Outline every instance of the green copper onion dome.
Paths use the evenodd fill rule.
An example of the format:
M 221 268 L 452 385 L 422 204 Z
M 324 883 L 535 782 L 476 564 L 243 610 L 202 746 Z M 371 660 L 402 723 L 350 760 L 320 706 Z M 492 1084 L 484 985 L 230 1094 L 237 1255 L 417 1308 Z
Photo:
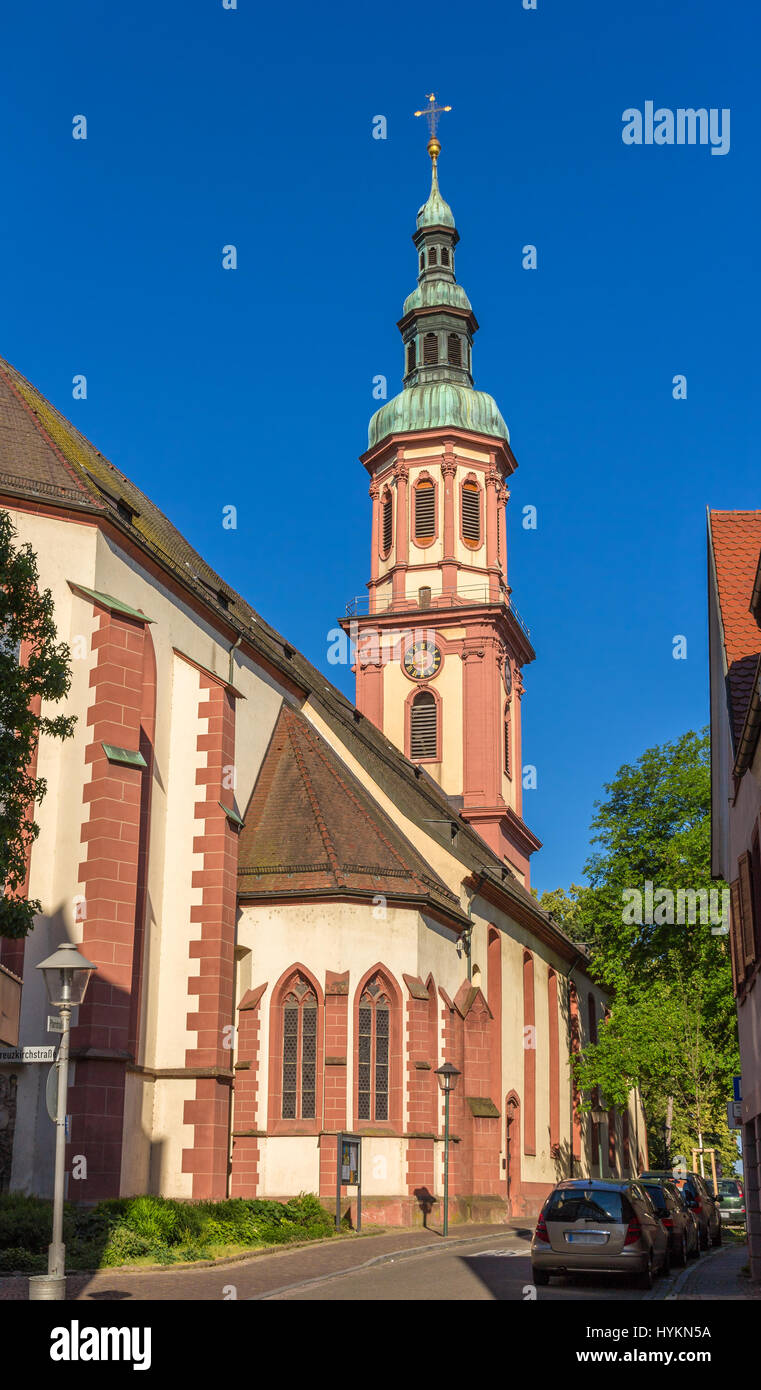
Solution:
M 417 229 L 433 226 L 447 226 L 454 229 L 455 225 L 454 217 L 451 209 L 441 195 L 438 184 L 436 160 L 433 164 L 431 189 L 427 202 L 420 207 L 417 216 Z
M 459 428 L 480 434 L 498 437 L 509 443 L 509 431 L 493 397 L 486 393 L 449 382 L 438 382 L 405 389 L 374 414 L 370 421 L 368 447 L 371 449 L 389 435 L 445 427 Z
M 441 144 L 433 137 L 427 146 L 433 163 L 430 195 L 419 211 L 413 240 L 418 254 L 418 285 L 405 300 L 399 327 L 404 342 L 405 368 L 402 391 L 374 414 L 369 424 L 369 449 L 373 448 L 390 435 L 438 428 L 455 427 L 509 441 L 509 432 L 493 397 L 474 388 L 472 372 L 472 341 L 478 325 L 466 292 L 455 280 L 454 255 L 459 238 L 451 209 L 440 194 L 436 167 Z

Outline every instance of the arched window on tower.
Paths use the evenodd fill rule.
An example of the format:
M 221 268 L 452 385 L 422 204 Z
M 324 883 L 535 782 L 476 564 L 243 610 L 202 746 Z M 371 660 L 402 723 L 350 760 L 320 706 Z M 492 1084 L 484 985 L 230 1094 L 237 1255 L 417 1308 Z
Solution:
M 510 702 L 505 704 L 504 715 L 504 772 L 508 779 L 512 777 L 511 735 L 511 713 Z
M 410 715 L 410 757 L 413 762 L 436 759 L 438 747 L 438 711 L 435 696 L 429 691 L 421 691 L 413 698 Z
M 462 361 L 461 340 L 459 335 L 454 333 L 449 333 L 447 343 L 447 358 L 449 365 L 462 366 Z
M 462 516 L 462 535 L 466 545 L 473 549 L 481 545 L 481 494 L 477 483 L 473 481 L 465 481 L 462 486 L 461 494 Z
M 439 360 L 438 339 L 436 333 L 430 332 L 425 334 L 423 344 L 423 365 L 437 365 Z
M 393 499 L 390 491 L 386 489 L 382 498 L 382 537 L 381 541 L 383 558 L 387 557 L 391 549 L 393 533 Z
M 420 272 L 423 272 L 425 268 L 425 254 L 421 250 L 419 258 L 419 263 Z
M 407 345 L 407 373 L 413 371 L 416 366 L 416 340 L 413 338 Z
M 449 266 L 450 260 L 449 249 L 446 247 L 441 247 L 441 264 L 445 266 Z
M 309 983 L 300 979 L 296 981 L 283 1001 L 282 1108 L 283 1119 L 315 1118 L 316 1085 L 317 999 Z
M 391 1002 L 381 977 L 377 975 L 365 986 L 360 999 L 358 1013 L 358 1119 L 368 1121 L 385 1121 L 389 1119 L 389 1078 Z
M 438 261 L 437 247 L 429 247 L 428 254 L 428 266 L 436 265 Z
M 414 487 L 414 537 L 416 541 L 431 541 L 435 535 L 435 487 L 431 479 L 422 478 Z

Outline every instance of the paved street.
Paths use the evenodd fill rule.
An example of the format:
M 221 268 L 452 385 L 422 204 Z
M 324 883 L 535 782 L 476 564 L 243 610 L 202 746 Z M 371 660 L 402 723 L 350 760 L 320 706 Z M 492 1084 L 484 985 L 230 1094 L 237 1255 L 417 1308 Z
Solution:
M 68 1277 L 68 1298 L 78 1301 L 219 1301 L 232 1299 L 266 1301 L 525 1301 L 591 1302 L 761 1298 L 741 1272 L 748 1259 L 745 1244 L 730 1243 L 660 1280 L 650 1293 L 636 1288 L 628 1281 L 593 1275 L 551 1280 L 549 1287 L 532 1288 L 529 1252 L 531 1228 L 518 1221 L 506 1225 L 456 1228 L 446 1242 L 436 1231 L 420 1229 L 372 1234 L 265 1253 L 229 1264 L 150 1270 L 104 1270 L 92 1276 L 77 1274 Z M 0 1300 L 27 1300 L 29 1287 L 26 1278 L 1 1278 Z
M 558 1279 L 542 1289 L 533 1289 L 529 1254 L 530 1236 L 503 1227 L 500 1233 L 427 1250 L 386 1256 L 370 1265 L 312 1283 L 272 1292 L 264 1297 L 278 1301 L 432 1301 L 522 1301 L 536 1297 L 537 1301 L 639 1300 L 646 1295 L 624 1281 L 588 1276 L 575 1279 Z

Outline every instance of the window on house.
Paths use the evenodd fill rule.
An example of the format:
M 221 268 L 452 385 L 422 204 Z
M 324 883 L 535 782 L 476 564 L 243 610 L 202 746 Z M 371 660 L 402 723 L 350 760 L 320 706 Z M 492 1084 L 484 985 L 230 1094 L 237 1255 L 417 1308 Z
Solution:
M 422 691 L 414 697 L 411 709 L 410 744 L 410 757 L 413 762 L 428 759 L 435 759 L 437 754 L 437 707 L 434 695 L 429 691 Z
M 316 1054 L 317 1032 L 317 998 L 308 983 L 301 981 L 293 986 L 285 998 L 283 1006 L 283 1061 L 282 1084 L 282 1118 L 314 1118 L 316 1114 Z
M 414 529 L 415 539 L 432 539 L 435 534 L 435 489 L 432 481 L 423 479 L 417 484 L 414 491 Z
M 466 482 L 462 488 L 462 525 L 463 537 L 466 542 L 473 546 L 480 544 L 481 535 L 480 518 L 480 492 L 476 483 Z
M 407 373 L 411 372 L 416 367 L 416 340 L 412 339 L 407 345 Z
M 449 364 L 458 366 L 462 365 L 461 338 L 456 334 L 448 334 L 447 355 Z
M 384 555 L 387 555 L 390 550 L 392 542 L 393 502 L 389 492 L 384 497 L 383 502 L 382 525 L 382 547 Z
M 423 346 L 423 365 L 437 365 L 439 360 L 438 343 L 437 335 L 432 332 L 425 334 Z
M 376 976 L 363 990 L 358 1011 L 358 1119 L 363 1120 L 388 1120 L 389 1116 L 390 1006 L 390 1001 L 381 980 Z

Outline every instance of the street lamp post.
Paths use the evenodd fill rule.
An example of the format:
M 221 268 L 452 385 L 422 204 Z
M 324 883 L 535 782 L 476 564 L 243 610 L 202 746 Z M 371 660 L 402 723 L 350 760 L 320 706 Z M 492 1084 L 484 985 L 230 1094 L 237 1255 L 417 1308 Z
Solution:
M 65 1247 L 63 1243 L 63 1215 L 70 1022 L 72 1009 L 82 1003 L 91 976 L 97 967 L 80 953 L 75 943 L 63 943 L 50 957 L 37 966 L 43 973 L 50 1003 L 59 1009 L 62 1025 L 62 1033 L 58 1059 L 54 1196 L 52 1241 L 48 1250 L 48 1274 L 30 1278 L 30 1300 L 65 1300 Z
M 449 1098 L 455 1087 L 457 1079 L 461 1074 L 458 1069 L 450 1063 L 445 1062 L 435 1073 L 445 1099 L 445 1139 L 444 1162 L 444 1198 L 443 1235 L 448 1236 L 448 1179 L 449 1157 Z

